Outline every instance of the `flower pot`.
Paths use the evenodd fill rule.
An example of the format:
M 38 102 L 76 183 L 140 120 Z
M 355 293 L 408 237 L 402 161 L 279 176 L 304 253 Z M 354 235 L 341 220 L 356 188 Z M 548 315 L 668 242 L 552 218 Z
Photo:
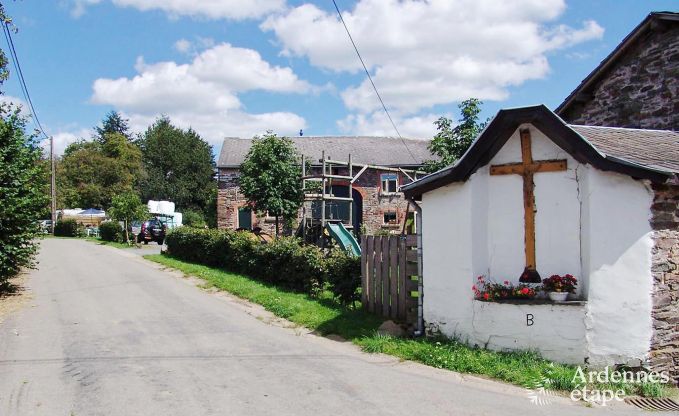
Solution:
M 569 292 L 548 292 L 549 299 L 555 302 L 563 302 L 567 300 Z

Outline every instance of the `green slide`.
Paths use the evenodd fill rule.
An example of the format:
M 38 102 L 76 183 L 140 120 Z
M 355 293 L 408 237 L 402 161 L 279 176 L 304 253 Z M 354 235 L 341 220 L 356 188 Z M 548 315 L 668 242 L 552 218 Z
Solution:
M 359 244 L 352 234 L 348 231 L 342 223 L 333 224 L 329 223 L 325 225 L 329 233 L 338 244 L 345 250 L 351 251 L 355 256 L 361 256 L 361 249 Z

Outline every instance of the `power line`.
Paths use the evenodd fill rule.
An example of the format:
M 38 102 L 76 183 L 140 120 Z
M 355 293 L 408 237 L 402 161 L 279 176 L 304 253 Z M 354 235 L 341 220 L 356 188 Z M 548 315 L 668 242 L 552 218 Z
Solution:
M 31 111 L 33 119 L 40 132 L 47 138 L 49 137 L 45 132 L 39 120 L 30 96 L 15 48 L 9 27 L 9 23 L 4 23 L 3 28 L 4 34 L 8 45 L 14 66 L 18 76 L 22 93 Z
M 357 55 L 370 82 L 380 102 L 382 107 L 390 122 L 408 152 L 415 162 L 419 163 L 419 161 L 410 150 L 406 142 L 401 135 L 392 118 L 372 78 L 352 36 L 344 20 L 341 12 L 335 0 L 332 0 L 341 22 L 343 25 Z

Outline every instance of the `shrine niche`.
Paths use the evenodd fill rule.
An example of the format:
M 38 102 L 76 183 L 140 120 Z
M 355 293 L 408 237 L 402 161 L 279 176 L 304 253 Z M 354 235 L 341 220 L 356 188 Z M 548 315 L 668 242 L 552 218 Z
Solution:
M 666 339 L 663 323 L 655 324 L 656 303 L 667 309 L 665 292 L 666 281 L 655 276 L 660 267 L 667 268 L 668 256 L 666 233 L 667 215 L 656 213 L 669 202 L 666 189 L 676 189 L 679 166 L 679 133 L 568 125 L 544 106 L 501 110 L 458 163 L 402 188 L 406 196 L 422 207 L 423 274 L 424 323 L 444 334 L 474 345 L 500 350 L 537 350 L 548 359 L 575 364 L 605 365 L 635 362 L 670 367 L 679 380 L 679 370 L 672 362 L 674 355 L 655 340 L 658 333 Z M 558 291 L 563 284 L 576 293 L 563 304 L 557 296 L 532 296 L 528 282 L 538 282 L 540 277 L 548 279 L 550 291 Z M 511 290 L 513 299 L 502 302 L 502 297 Z M 577 276 L 577 288 L 569 282 Z

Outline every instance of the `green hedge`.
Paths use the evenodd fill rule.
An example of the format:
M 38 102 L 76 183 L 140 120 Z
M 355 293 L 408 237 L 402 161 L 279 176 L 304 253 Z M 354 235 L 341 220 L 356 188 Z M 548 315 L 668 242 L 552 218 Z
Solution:
M 167 234 L 166 241 L 168 253 L 176 258 L 245 274 L 256 279 L 300 292 L 314 294 L 327 287 L 341 302 L 350 303 L 357 298 L 357 293 L 360 286 L 360 259 L 336 249 L 331 251 L 327 256 L 316 246 L 304 245 L 297 239 L 290 237 L 283 237 L 264 245 L 251 233 L 226 230 L 198 229 L 187 227 L 178 227 Z
M 116 242 L 121 242 L 123 237 L 123 229 L 121 225 L 116 221 L 108 221 L 102 222 L 99 226 L 99 231 L 101 239 L 105 241 Z
M 78 231 L 78 226 L 77 222 L 73 219 L 68 219 L 64 220 L 59 220 L 56 224 L 54 230 L 54 236 L 71 237 L 76 237 L 79 235 Z

